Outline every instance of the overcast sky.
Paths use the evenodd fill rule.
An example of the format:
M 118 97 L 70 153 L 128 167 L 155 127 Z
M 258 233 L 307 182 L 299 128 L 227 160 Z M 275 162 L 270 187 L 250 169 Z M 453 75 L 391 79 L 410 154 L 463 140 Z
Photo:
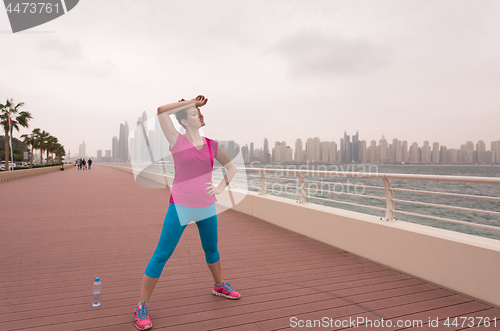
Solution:
M 425 139 L 455 149 L 467 141 L 483 140 L 489 150 L 491 140 L 500 140 L 500 1 L 491 0 L 409 1 L 333 1 L 311 0 L 223 1 L 81 0 L 75 8 L 60 18 L 24 32 L 12 34 L 4 5 L 0 11 L 0 99 L 2 104 L 7 97 L 23 103 L 33 116 L 29 129 L 14 133 L 15 138 L 38 127 L 52 133 L 74 155 L 83 139 L 87 144 L 87 155 L 95 156 L 98 149 L 110 150 L 112 137 L 119 134 L 119 125 L 127 120 L 131 130 L 143 111 L 154 117 L 158 106 L 203 94 L 210 100 L 202 110 L 206 121 L 205 135 L 216 140 L 234 140 L 241 145 L 252 142 L 260 148 L 265 135 L 273 146 L 278 139 L 294 148 L 296 139 L 318 138 L 339 143 L 345 129 L 350 136 L 359 131 L 359 139 L 378 142 L 382 134 L 390 141 L 394 138 L 422 145 Z

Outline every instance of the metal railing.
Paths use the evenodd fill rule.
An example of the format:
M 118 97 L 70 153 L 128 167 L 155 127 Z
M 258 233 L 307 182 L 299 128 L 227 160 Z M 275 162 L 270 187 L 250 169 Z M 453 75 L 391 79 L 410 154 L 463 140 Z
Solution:
M 500 230 L 499 226 L 489 225 L 463 221 L 430 215 L 417 213 L 396 209 L 396 203 L 418 205 L 467 212 L 479 213 L 500 216 L 500 212 L 480 209 L 400 199 L 394 198 L 394 192 L 402 192 L 485 200 L 500 202 L 500 197 L 465 194 L 421 190 L 394 188 L 391 185 L 391 180 L 431 181 L 461 183 L 488 184 L 500 185 L 500 178 L 494 177 L 452 176 L 385 173 L 350 172 L 307 170 L 258 168 L 246 168 L 244 174 L 240 169 L 228 188 L 238 188 L 239 183 L 246 182 L 245 187 L 254 191 L 261 195 L 265 195 L 269 192 L 297 197 L 297 203 L 307 203 L 309 199 L 313 199 L 371 209 L 385 212 L 385 221 L 396 221 L 395 214 L 402 214 L 420 217 L 496 230 Z M 363 185 L 363 188 L 384 191 L 385 196 L 379 196 L 319 189 L 315 188 L 316 192 L 366 198 L 385 202 L 385 208 L 375 206 L 315 196 L 310 194 L 307 184 L 311 183 L 324 185 L 325 182 L 306 179 L 311 176 L 379 178 L 384 186 L 373 186 Z M 174 177 L 173 165 L 167 162 L 148 166 L 148 172 Z M 277 182 L 285 182 L 285 191 L 272 189 Z M 354 187 L 360 184 L 333 182 L 327 182 L 330 184 Z M 297 178 L 292 178 L 268 175 L 277 173 L 284 174 L 293 174 Z M 250 184 L 255 183 L 255 179 L 260 183 L 257 187 Z M 295 182 L 297 186 L 290 186 L 291 182 Z M 215 181 L 223 178 L 214 176 Z M 130 165 L 121 164 L 121 166 L 130 167 Z
M 488 210 L 414 201 L 410 200 L 396 199 L 393 192 L 399 192 L 418 193 L 435 195 L 487 200 L 500 202 L 500 197 L 487 196 L 407 189 L 392 188 L 390 180 L 392 179 L 447 182 L 460 183 L 491 184 L 500 185 L 500 178 L 492 177 L 479 177 L 455 176 L 400 174 L 390 173 L 371 173 L 327 171 L 307 170 L 256 168 L 246 168 L 247 173 L 257 172 L 259 176 L 251 175 L 246 175 L 250 178 L 260 178 L 260 184 L 258 187 L 252 186 L 258 190 L 260 195 L 265 195 L 268 191 L 275 192 L 278 190 L 268 189 L 269 184 L 269 180 L 275 181 L 280 180 L 290 181 L 294 180 L 297 182 L 296 193 L 285 190 L 285 194 L 293 195 L 298 197 L 298 203 L 306 203 L 308 199 L 316 199 L 382 211 L 385 211 L 385 221 L 391 221 L 395 220 L 395 214 L 403 214 L 427 218 L 496 230 L 500 230 L 500 227 L 496 226 L 475 223 L 417 213 L 396 209 L 396 203 L 401 203 L 448 209 L 460 211 L 471 212 L 500 216 L 500 212 Z M 328 198 L 328 199 L 313 196 L 308 193 L 307 183 L 325 184 L 325 182 L 304 179 L 306 175 L 337 177 L 354 177 L 377 178 L 381 180 L 384 186 L 363 186 L 366 188 L 385 191 L 385 197 L 381 197 L 369 195 L 353 193 L 339 192 L 329 190 L 315 189 L 316 191 L 349 196 L 354 196 L 371 199 L 385 200 L 385 208 L 337 200 Z M 294 179 L 265 176 L 270 173 L 276 173 L 293 174 L 298 177 Z M 356 186 L 356 184 L 328 182 L 331 184 L 335 184 L 347 186 Z M 278 191 L 280 194 L 284 191 Z

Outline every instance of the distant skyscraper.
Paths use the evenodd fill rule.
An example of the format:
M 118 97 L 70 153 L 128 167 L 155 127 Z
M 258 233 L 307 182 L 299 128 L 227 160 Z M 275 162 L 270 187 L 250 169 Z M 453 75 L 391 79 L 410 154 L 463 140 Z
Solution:
M 117 155 L 117 159 L 118 161 L 122 161 L 123 159 L 123 146 L 125 137 L 124 132 L 124 125 L 122 124 L 120 124 L 119 136 L 118 141 Z M 125 138 L 128 139 L 128 138 L 129 137 Z
M 392 143 L 392 147 L 390 152 L 390 156 L 393 158 L 393 162 L 397 164 L 401 164 L 399 163 L 403 162 L 402 153 L 402 145 L 401 141 L 396 138 L 394 138 Z
M 353 161 L 352 148 L 352 144 L 350 140 L 350 136 L 345 132 L 344 131 L 344 136 L 341 140 L 340 148 L 342 157 L 341 162 L 344 163 L 350 163 Z
M 298 162 L 302 162 L 303 160 L 303 145 L 301 139 L 297 139 L 295 143 L 295 150 L 294 161 Z
M 477 155 L 478 161 L 476 162 L 483 163 L 488 163 L 488 160 L 485 158 L 486 146 L 483 140 L 479 140 L 477 144 L 476 145 L 476 149 L 478 156 Z
M 293 159 L 293 152 L 291 147 L 290 146 L 286 146 L 286 161 L 292 161 Z
M 381 136 L 383 137 L 379 140 L 378 153 L 377 157 L 379 161 L 380 162 L 382 163 L 389 157 L 388 152 L 388 145 L 387 140 L 386 140 L 384 135 Z
M 269 163 L 270 161 L 270 156 L 268 142 L 267 138 L 265 138 L 264 141 L 264 154 L 263 159 L 264 157 L 264 163 Z
M 408 143 L 405 139 L 402 143 L 401 147 L 402 153 L 402 162 L 408 163 L 409 162 L 409 158 Z
M 423 144 L 422 150 L 421 163 L 431 163 L 431 149 L 429 143 L 430 142 L 426 140 L 425 142 L 424 140 L 424 146 Z
M 275 155 L 274 162 L 282 162 L 287 161 L 287 146 L 285 141 L 280 142 L 276 140 L 274 149 Z
M 82 144 L 80 144 L 79 149 L 79 158 L 86 158 L 86 145 L 84 141 L 82 139 Z
M 321 141 L 320 144 L 320 155 L 319 159 L 320 161 L 325 163 L 329 163 L 329 142 L 327 141 Z
M 472 141 L 468 141 L 463 145 L 461 145 L 461 147 L 459 155 L 459 162 L 462 163 L 470 164 L 474 163 L 474 144 Z
M 492 141 L 491 144 L 491 150 L 493 155 L 492 156 L 492 162 L 495 163 L 497 162 L 496 151 L 496 141 Z
M 448 151 L 446 147 L 447 146 L 442 146 L 441 145 L 439 154 L 440 162 L 441 163 L 449 163 L 448 160 Z
M 155 130 L 149 130 L 148 133 L 148 139 L 149 147 L 146 152 L 147 152 L 146 160 L 147 160 L 153 163 L 155 161 L 154 158 L 156 154 L 155 155 L 156 141 L 156 134 Z
M 360 158 L 359 162 L 362 164 L 366 164 L 368 159 L 367 156 L 367 143 L 365 140 L 361 140 L 363 141 L 360 141 Z M 332 162 L 333 163 L 336 161 Z
M 458 163 L 458 153 L 457 149 L 451 149 L 449 150 L 448 151 L 447 162 L 453 164 Z
M 306 160 L 310 162 L 316 162 L 320 161 L 320 141 L 318 137 L 314 137 L 316 138 L 309 138 L 307 139 L 306 152 Z
M 410 163 L 420 163 L 420 156 L 418 144 L 419 143 L 415 142 L 411 145 L 410 150 L 410 155 L 409 159 Z
M 378 163 L 377 152 L 377 145 L 375 140 L 372 140 L 369 147 L 368 148 L 368 163 Z
M 254 144 L 252 141 L 250 144 L 250 148 L 249 155 L 250 157 L 254 157 Z
M 458 163 L 465 163 L 466 147 L 465 143 L 460 146 L 460 150 L 458 150 Z
M 492 141 L 492 151 L 494 151 L 494 162 L 498 164 L 500 164 L 500 140 L 497 140 L 495 144 L 494 145 Z
M 243 159 L 245 163 L 249 163 L 249 148 L 247 144 L 244 144 L 246 145 L 241 147 L 241 152 Z
M 355 163 L 359 163 L 360 161 L 360 155 L 361 151 L 359 137 L 359 131 L 357 131 L 355 135 L 352 136 L 352 160 L 351 162 Z
M 432 153 L 432 163 L 436 164 L 440 163 L 439 143 L 438 142 L 434 142 L 433 144 Z
M 335 142 L 331 141 L 321 141 L 320 144 L 320 152 L 319 161 L 324 162 L 322 163 L 332 164 L 337 162 L 336 151 L 337 153 L 337 145 Z
M 316 161 L 316 162 L 320 160 L 321 147 L 320 143 L 321 143 L 320 139 L 317 137 L 316 136 L 313 140 L 315 152 L 314 150 L 314 157 Z
M 144 110 L 141 116 L 142 125 L 144 126 L 144 130 L 141 126 L 141 138 L 142 136 L 141 143 L 142 141 L 141 148 L 141 157 L 143 161 L 151 161 L 149 150 L 147 143 L 151 144 L 148 128 L 147 121 L 148 120 L 147 115 L 145 111 Z
M 115 160 L 117 159 L 118 143 L 118 139 L 115 135 L 112 139 L 112 159 Z
M 134 159 L 138 161 L 146 161 L 147 159 L 146 155 L 147 151 L 145 136 L 143 130 L 143 124 L 145 129 L 147 133 L 146 123 L 143 122 L 145 114 L 143 112 L 143 116 L 139 117 L 136 123 L 136 127 L 134 129 L 134 154 Z M 132 160 L 132 156 L 131 157 Z
M 126 120 L 124 124 L 120 124 L 120 131 L 118 143 L 117 157 L 117 161 L 127 162 L 129 161 L 128 144 L 129 129 L 127 121 Z
M 130 130 L 127 121 L 125 121 L 124 126 L 124 132 L 125 136 L 124 137 L 123 156 L 123 161 L 128 162 L 130 161 L 128 143 L 128 137 Z
M 167 141 L 162 129 L 160 125 L 158 116 L 155 116 L 155 136 L 154 145 L 153 149 L 155 154 L 154 155 L 159 157 L 161 155 L 162 159 L 166 159 L 168 152 L 168 141 Z
M 97 150 L 97 156 L 96 161 L 101 162 L 102 160 L 102 150 Z

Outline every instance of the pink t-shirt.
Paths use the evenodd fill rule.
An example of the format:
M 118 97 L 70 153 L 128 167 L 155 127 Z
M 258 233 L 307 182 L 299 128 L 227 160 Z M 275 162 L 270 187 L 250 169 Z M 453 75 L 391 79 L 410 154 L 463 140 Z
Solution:
M 206 189 L 208 186 L 206 183 L 212 182 L 213 159 L 217 154 L 218 144 L 216 141 L 203 137 L 203 147 L 199 150 L 193 145 L 185 135 L 179 134 L 176 142 L 173 147 L 169 147 L 173 157 L 174 161 L 175 176 L 171 193 L 170 202 L 184 206 L 191 207 L 206 207 L 211 205 L 217 201 L 215 195 L 208 195 Z M 212 155 L 211 160 L 207 140 L 210 144 Z

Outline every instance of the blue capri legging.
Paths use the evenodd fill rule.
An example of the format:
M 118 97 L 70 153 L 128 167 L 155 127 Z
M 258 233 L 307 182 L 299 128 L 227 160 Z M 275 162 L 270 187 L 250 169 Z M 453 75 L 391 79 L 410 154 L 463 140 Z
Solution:
M 154 253 L 147 266 L 145 271 L 145 275 L 152 278 L 159 278 L 167 261 L 173 253 L 186 226 L 182 226 L 179 220 L 178 214 L 174 204 L 170 203 L 164 222 L 160 238 Z M 218 241 L 217 222 L 217 217 L 214 212 L 213 215 L 200 221 L 196 222 L 200 236 L 202 247 L 205 253 L 206 262 L 212 264 L 219 261 L 220 257 L 217 245 Z

